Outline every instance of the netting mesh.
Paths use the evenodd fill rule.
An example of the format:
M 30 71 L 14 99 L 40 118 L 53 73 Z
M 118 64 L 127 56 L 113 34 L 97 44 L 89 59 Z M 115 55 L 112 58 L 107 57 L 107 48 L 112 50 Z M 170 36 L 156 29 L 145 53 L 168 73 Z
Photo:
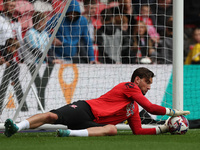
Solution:
M 12 118 L 14 115 L 20 103 L 25 96 L 26 100 L 21 109 L 18 119 L 19 121 L 41 111 L 46 106 L 44 101 L 45 97 L 44 90 L 48 83 L 50 76 L 55 64 L 57 63 L 61 64 L 62 60 L 57 59 L 52 48 L 46 50 L 48 45 L 51 45 L 50 38 L 57 23 L 60 16 L 59 14 L 63 11 L 67 1 L 30 1 L 32 2 L 21 0 L 17 1 L 13 0 L 6 0 L 1 3 L 2 9 L 0 18 L 1 22 L 0 26 L 1 36 L 0 42 L 1 50 L 0 54 L 1 64 L 1 74 L 0 99 L 1 121 L 2 122 L 7 118 Z M 44 73 L 43 75 L 37 74 L 35 81 L 31 86 L 31 88 L 27 96 L 25 93 L 37 67 L 40 60 L 45 51 L 48 51 L 46 56 L 43 62 L 45 64 L 39 69 Z M 43 108 L 40 108 L 37 101 L 41 102 Z M 55 16 L 51 23 L 47 24 L 51 19 Z M 49 109 L 53 109 L 52 105 Z

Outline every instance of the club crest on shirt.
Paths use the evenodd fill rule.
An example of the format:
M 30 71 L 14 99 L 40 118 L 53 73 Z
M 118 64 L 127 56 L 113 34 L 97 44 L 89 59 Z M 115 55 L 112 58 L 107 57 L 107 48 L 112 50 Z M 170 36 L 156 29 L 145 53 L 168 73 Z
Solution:
M 79 107 L 78 106 L 73 104 L 74 105 L 71 105 L 69 106 L 75 109 L 77 108 L 75 107 Z
M 134 88 L 135 84 L 133 83 L 127 82 L 129 83 L 125 83 L 125 86 L 128 88 Z
M 129 104 L 128 104 L 126 108 L 126 112 L 127 110 L 126 115 L 128 118 L 129 116 L 134 114 L 134 103 L 133 102 Z

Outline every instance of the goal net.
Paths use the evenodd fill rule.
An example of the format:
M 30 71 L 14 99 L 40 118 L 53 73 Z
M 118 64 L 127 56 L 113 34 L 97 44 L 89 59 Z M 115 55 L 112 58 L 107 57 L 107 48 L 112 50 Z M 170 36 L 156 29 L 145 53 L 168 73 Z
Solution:
M 172 108 L 172 97 L 173 93 L 172 86 L 172 26 L 172 1 L 168 0 L 161 1 L 153 0 L 148 0 L 144 1 L 138 0 L 132 2 L 131 0 L 60 0 L 38 0 L 34 1 L 22 0 L 1 0 L 0 5 L 1 12 L 0 19 L 0 81 L 0 123 L 4 123 L 7 118 L 13 118 L 16 123 L 35 114 L 49 111 L 78 100 L 86 100 L 99 97 L 119 83 L 129 81 L 133 71 L 137 68 L 143 66 L 148 68 L 154 72 L 156 76 L 152 85 L 151 89 L 146 96 L 151 102 L 166 107 Z M 187 95 L 184 98 L 184 108 L 195 113 L 187 117 L 193 120 L 199 119 L 200 115 L 197 110 L 199 108 L 197 87 L 195 86 L 192 94 L 189 89 L 184 89 Z M 143 124 L 158 123 L 166 119 L 164 116 L 156 116 L 148 114 L 144 109 L 140 108 L 141 119 Z M 190 69 L 197 73 L 191 66 L 186 66 L 185 69 L 189 79 L 193 80 Z M 191 106 L 195 103 L 195 107 Z

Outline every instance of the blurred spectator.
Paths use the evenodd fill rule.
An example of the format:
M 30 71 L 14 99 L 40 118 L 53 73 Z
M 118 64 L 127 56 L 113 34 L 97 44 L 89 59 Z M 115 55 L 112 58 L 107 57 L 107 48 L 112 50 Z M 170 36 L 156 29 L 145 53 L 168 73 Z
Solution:
M 132 35 L 134 28 L 135 23 L 136 25 L 135 14 L 134 9 L 132 3 L 132 1 L 130 0 L 120 0 L 118 1 L 119 5 L 119 6 L 112 8 L 113 14 L 118 15 L 125 15 L 128 19 L 128 31 L 130 35 Z
M 165 32 L 166 23 L 168 19 L 172 16 L 172 0 L 158 0 L 157 3 L 155 3 L 151 6 L 152 14 L 155 18 L 156 21 L 155 25 L 157 26 L 157 32 L 161 35 L 159 36 L 164 36 Z
M 200 64 L 200 28 L 198 27 L 196 28 L 195 28 L 193 33 L 193 37 L 196 43 L 195 43 L 193 47 L 191 47 L 191 49 L 188 54 L 186 59 L 185 62 L 186 65 L 191 64 Z
M 132 49 L 134 51 L 135 55 L 137 58 L 135 60 L 136 63 L 145 63 L 149 64 L 150 63 L 154 63 L 154 60 L 156 56 L 157 55 L 152 41 L 148 34 L 146 24 L 144 22 L 140 21 L 139 21 L 136 26 L 135 33 L 133 35 L 133 39 L 134 41 Z
M 128 32 L 128 18 L 126 16 L 122 15 L 119 15 L 115 16 L 114 20 L 115 18 L 115 25 L 120 27 L 122 31 L 126 32 L 127 34 Z
M 130 51 L 131 43 L 132 45 L 133 41 L 131 35 L 129 35 L 128 30 L 128 18 L 126 16 L 122 15 L 118 15 L 116 16 L 115 17 L 115 26 L 119 28 L 121 30 L 122 30 L 123 41 L 122 48 L 121 57 L 123 65 L 124 64 L 130 64 L 134 63 L 134 58 L 133 60 L 134 55 L 133 51 Z
M 4 47 L 2 47 L 1 54 L 3 61 L 2 65 L 4 62 L 6 65 L 6 69 L 9 69 L 10 70 L 8 74 L 10 77 L 12 81 L 12 83 L 10 84 L 14 85 L 18 79 L 20 67 L 19 68 L 17 61 L 16 63 L 15 52 L 16 54 L 18 47 L 19 49 L 19 45 L 18 41 L 12 38 L 8 38 L 10 39 L 7 39 Z
M 87 19 L 88 23 L 88 28 L 90 35 L 92 41 L 96 40 L 94 38 L 95 33 L 95 29 L 91 19 L 91 17 L 95 16 L 96 11 L 97 7 L 97 5 L 96 0 L 85 0 L 84 3 L 84 10 L 85 10 L 82 15 Z
M 102 63 L 106 63 L 110 64 L 121 63 L 121 50 L 122 52 L 123 48 L 127 48 L 128 44 L 124 43 L 129 41 L 124 39 L 123 36 L 123 31 L 121 30 L 121 26 L 120 28 L 115 25 L 114 18 L 113 14 L 114 15 L 110 9 L 104 9 L 101 13 L 101 19 L 103 24 L 100 29 L 97 30 L 97 42 L 99 54 L 99 61 Z M 122 46 L 125 45 L 124 47 Z
M 35 12 L 33 15 L 32 19 L 33 23 L 33 27 L 27 31 L 25 35 L 24 42 L 27 47 L 28 53 L 24 59 L 25 59 L 26 63 L 30 63 L 33 64 L 41 58 L 43 53 L 49 42 L 49 36 L 45 29 L 47 21 L 46 16 L 44 13 L 39 12 Z M 49 49 L 47 57 L 45 59 L 46 62 L 50 64 L 58 63 L 62 63 L 62 61 L 58 59 L 55 59 L 55 56 L 52 50 L 53 49 Z
M 172 17 L 167 21 L 166 28 L 166 35 L 163 39 L 162 37 L 160 44 L 159 42 L 158 51 L 159 54 L 158 59 L 158 63 L 163 64 L 172 64 L 173 60 L 173 36 L 172 38 L 173 34 L 173 19 Z
M 97 4 L 95 0 L 85 0 L 84 3 L 84 9 L 85 11 L 81 14 L 87 19 L 88 23 L 88 28 L 89 34 L 93 44 L 94 44 L 96 29 L 95 29 L 91 19 L 92 16 L 95 16 L 96 11 L 97 7 Z M 81 57 L 80 56 L 81 62 L 82 63 L 88 63 L 88 56 L 87 58 L 88 54 L 87 53 L 88 49 L 87 45 L 85 43 L 83 38 L 82 37 L 78 45 L 78 52 Z
M 132 0 L 132 2 L 134 9 L 136 13 L 136 14 L 140 14 L 141 12 L 141 6 L 144 5 L 153 5 L 151 4 L 156 3 L 157 0 Z
M 23 44 L 22 33 L 21 29 L 21 25 L 18 21 L 18 19 L 14 17 L 13 16 L 15 10 L 16 4 L 15 0 L 4 0 L 3 3 L 3 10 L 0 14 L 0 48 L 5 46 L 6 40 L 10 38 L 17 38 L 21 46 Z M 18 49 L 18 52 L 14 54 L 18 55 L 20 55 L 14 58 L 18 59 L 16 60 L 19 61 L 19 57 L 21 58 L 22 58 L 22 53 L 23 53 L 22 49 Z
M 10 80 L 12 81 L 11 84 L 13 86 L 16 93 L 17 99 L 19 104 L 22 99 L 23 95 L 23 94 L 21 85 L 19 79 L 20 68 L 16 60 L 15 54 L 19 48 L 19 42 L 13 38 L 10 38 L 6 40 L 4 47 L 2 47 L 1 52 L 1 56 L 3 59 L 3 63 L 7 64 L 4 70 L 0 86 L 0 112 L 4 101 L 5 95 L 8 88 L 8 86 L 10 82 Z M 23 111 L 25 111 L 27 107 L 25 102 L 22 108 Z M 2 63 L 0 64 L 1 66 L 2 64 Z
M 56 35 L 58 43 L 56 41 L 55 52 L 56 56 L 57 56 L 63 59 L 68 63 L 71 63 L 73 60 L 73 63 L 81 63 L 80 57 L 78 53 L 77 45 L 81 38 L 84 40 L 84 44 L 87 45 L 88 51 L 88 56 L 87 56 L 90 63 L 95 63 L 95 59 L 94 55 L 93 44 L 89 34 L 88 27 L 88 23 L 86 18 L 80 14 L 80 9 L 79 4 L 76 0 L 72 0 L 68 9 L 66 13 L 66 17 L 63 20 L 60 26 Z M 51 28 L 55 27 L 55 22 L 58 22 L 54 19 L 60 18 L 56 15 L 47 23 L 47 27 L 51 29 Z M 60 13 L 59 16 L 61 15 Z M 53 24 L 51 23 L 54 22 Z
M 155 26 L 154 28 L 155 21 L 154 23 L 151 17 L 151 13 L 150 6 L 148 5 L 142 5 L 141 8 L 141 14 L 137 16 L 137 21 L 142 21 L 146 23 L 147 27 L 148 33 L 153 41 L 155 42 L 153 43 L 159 43 L 160 36 L 159 35 L 157 32 Z
M 195 28 L 200 26 L 200 11 L 199 6 L 200 8 L 200 1 L 198 0 L 184 0 L 184 58 L 185 60 L 188 54 L 191 49 L 192 46 L 189 46 L 195 43 L 194 38 L 190 38 L 193 36 L 193 32 Z
M 99 0 L 96 0 L 97 4 L 97 8 L 95 14 L 92 15 L 91 18 L 93 24 L 96 29 L 99 29 L 102 25 L 101 19 L 99 18 L 101 18 L 100 15 L 101 11 L 109 7 L 109 5 L 104 3 Z M 87 1 L 89 0 L 85 0 Z

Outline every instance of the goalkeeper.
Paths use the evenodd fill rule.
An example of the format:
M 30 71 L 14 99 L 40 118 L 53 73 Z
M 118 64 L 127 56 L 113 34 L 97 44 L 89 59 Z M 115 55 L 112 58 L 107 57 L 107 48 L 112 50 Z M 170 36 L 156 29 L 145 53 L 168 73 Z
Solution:
M 168 126 L 165 124 L 155 128 L 147 128 L 143 129 L 141 125 L 141 120 L 139 114 L 139 108 L 138 104 L 151 114 L 158 115 L 166 115 L 173 116 L 186 115 L 190 113 L 189 111 L 182 111 L 174 110 L 157 105 L 152 103 L 144 96 L 150 89 L 153 81 L 154 73 L 146 68 L 142 67 L 135 70 L 132 75 L 131 82 L 122 82 L 117 85 L 112 89 L 100 97 L 96 99 L 89 100 L 83 101 L 78 101 L 55 110 L 51 110 L 50 112 L 35 115 L 15 125 L 11 119 L 7 119 L 5 123 L 5 134 L 8 138 L 19 131 L 26 129 L 33 129 L 38 127 L 44 124 L 62 124 L 68 126 L 68 130 L 57 130 L 57 136 L 63 137 L 70 136 L 96 136 L 117 135 L 117 129 L 115 125 L 124 121 L 124 120 L 128 120 L 129 125 L 134 135 L 135 134 L 149 135 L 164 133 L 168 131 Z

